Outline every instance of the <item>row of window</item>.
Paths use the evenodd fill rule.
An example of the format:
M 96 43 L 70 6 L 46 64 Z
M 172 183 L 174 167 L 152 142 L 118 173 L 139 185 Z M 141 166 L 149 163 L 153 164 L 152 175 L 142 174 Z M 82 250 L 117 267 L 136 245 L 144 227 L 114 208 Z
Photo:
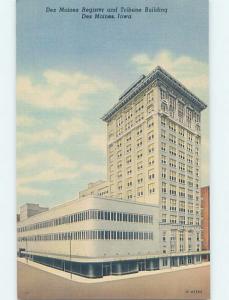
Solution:
M 21 227 L 18 228 L 18 232 L 21 232 L 43 228 L 56 226 L 70 223 L 83 221 L 92 219 L 97 220 L 106 220 L 113 221 L 128 222 L 139 223 L 152 224 L 153 222 L 153 217 L 152 215 L 148 215 L 129 213 L 109 211 L 97 210 L 87 210 L 85 211 L 79 212 L 74 214 L 68 215 L 53 219 Z
M 179 216 L 179 224 L 178 221 L 178 217 L 175 215 L 170 215 L 170 218 L 169 223 L 172 224 L 190 225 L 194 225 L 194 219 L 191 217 L 186 218 L 186 219 L 185 221 L 185 216 Z M 162 214 L 162 217 L 161 222 L 163 223 L 167 223 L 167 216 L 166 214 Z M 195 225 L 200 225 L 200 219 L 198 218 L 196 218 L 196 222 Z M 185 222 L 186 220 L 186 224 Z
M 198 144 L 200 144 L 200 137 L 194 137 L 196 136 L 192 133 L 186 130 L 182 127 L 178 125 L 174 122 L 167 119 L 166 117 L 162 116 L 161 119 L 161 125 L 165 128 L 168 123 L 168 127 L 171 131 L 176 132 L 178 132 L 180 136 L 181 136 L 185 137 L 186 133 L 187 135 L 188 140 L 192 142 L 195 138 L 195 143 Z
M 67 232 L 57 233 L 38 235 L 19 237 L 18 238 L 18 242 L 33 241 L 41 241 L 74 240 L 153 240 L 153 232 L 134 232 L 118 231 L 96 230 L 84 230 L 86 231 Z

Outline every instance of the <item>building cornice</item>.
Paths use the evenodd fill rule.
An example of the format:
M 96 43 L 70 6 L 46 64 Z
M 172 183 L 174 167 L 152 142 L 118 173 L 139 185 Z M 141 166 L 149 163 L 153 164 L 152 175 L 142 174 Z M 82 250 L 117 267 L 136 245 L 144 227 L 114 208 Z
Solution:
M 154 81 L 159 80 L 167 84 L 182 95 L 188 99 L 201 110 L 205 109 L 208 106 L 190 91 L 181 83 L 178 81 L 166 71 L 159 66 L 146 76 L 143 76 L 137 81 L 128 89 L 125 91 L 119 99 L 118 103 L 115 104 L 102 118 L 103 121 L 109 121 L 115 113 L 142 91 L 145 88 Z

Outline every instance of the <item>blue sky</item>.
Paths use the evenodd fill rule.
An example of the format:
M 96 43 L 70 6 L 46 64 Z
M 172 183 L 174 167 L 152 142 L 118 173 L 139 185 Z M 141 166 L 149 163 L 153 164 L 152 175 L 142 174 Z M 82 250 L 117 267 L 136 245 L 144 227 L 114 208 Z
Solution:
M 208 104 L 208 2 L 204 0 L 178 1 L 97 1 L 40 1 L 18 0 L 17 5 L 17 180 L 18 205 L 28 202 L 38 202 L 42 205 L 50 206 L 72 198 L 91 181 L 106 178 L 105 124 L 99 118 L 117 101 L 118 97 L 127 86 L 143 73 L 148 73 L 157 65 L 161 65 L 180 80 L 204 101 Z M 59 6 L 72 7 L 108 7 L 108 3 L 112 3 L 109 7 L 115 6 L 132 7 L 159 6 L 168 8 L 168 14 L 134 14 L 131 20 L 82 20 L 79 13 L 45 13 L 46 6 L 58 8 Z M 203 138 L 202 185 L 208 184 L 208 110 L 203 115 Z

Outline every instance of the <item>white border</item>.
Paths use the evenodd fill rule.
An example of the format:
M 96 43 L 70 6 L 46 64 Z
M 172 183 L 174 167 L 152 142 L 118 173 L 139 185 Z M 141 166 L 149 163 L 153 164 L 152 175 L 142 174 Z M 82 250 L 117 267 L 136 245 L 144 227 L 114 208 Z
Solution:
M 229 289 L 228 285 L 229 271 L 229 261 L 228 257 L 229 245 L 229 176 L 228 172 L 229 168 L 229 160 L 228 158 L 229 150 L 229 77 L 228 73 L 229 67 L 229 10 L 229 2 L 226 0 L 212 0 L 210 3 L 210 99 L 210 137 L 211 161 L 210 165 L 211 207 L 211 260 L 212 264 L 211 281 L 211 295 L 213 300 L 224 299 L 229 299 Z
M 16 238 L 15 233 L 16 222 L 15 179 L 15 1 L 9 0 L 2 3 L 1 1 L 0 14 L 0 35 L 1 39 L 0 44 L 0 127 L 0 212 L 0 235 L 1 239 L 0 250 L 0 284 L 1 298 L 5 300 L 11 299 L 17 299 L 16 290 L 16 256 L 15 252 L 16 246 Z

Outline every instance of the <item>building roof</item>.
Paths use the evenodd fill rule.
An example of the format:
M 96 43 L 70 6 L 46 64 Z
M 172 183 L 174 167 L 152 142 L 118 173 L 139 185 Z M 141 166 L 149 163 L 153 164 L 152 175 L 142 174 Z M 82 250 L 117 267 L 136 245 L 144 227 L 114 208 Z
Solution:
M 152 72 L 147 75 L 148 76 L 143 75 L 136 81 L 126 90 L 123 93 L 120 97 L 118 103 L 115 104 L 102 118 L 103 121 L 109 121 L 114 114 L 122 107 L 130 101 L 131 101 L 133 97 L 140 93 L 144 88 L 154 81 L 158 79 L 160 79 L 166 83 L 167 83 L 175 89 L 181 94 L 186 97 L 190 100 L 202 110 L 206 108 L 208 106 L 190 91 L 181 83 L 177 80 L 171 75 L 169 73 L 159 66 L 157 66 Z

